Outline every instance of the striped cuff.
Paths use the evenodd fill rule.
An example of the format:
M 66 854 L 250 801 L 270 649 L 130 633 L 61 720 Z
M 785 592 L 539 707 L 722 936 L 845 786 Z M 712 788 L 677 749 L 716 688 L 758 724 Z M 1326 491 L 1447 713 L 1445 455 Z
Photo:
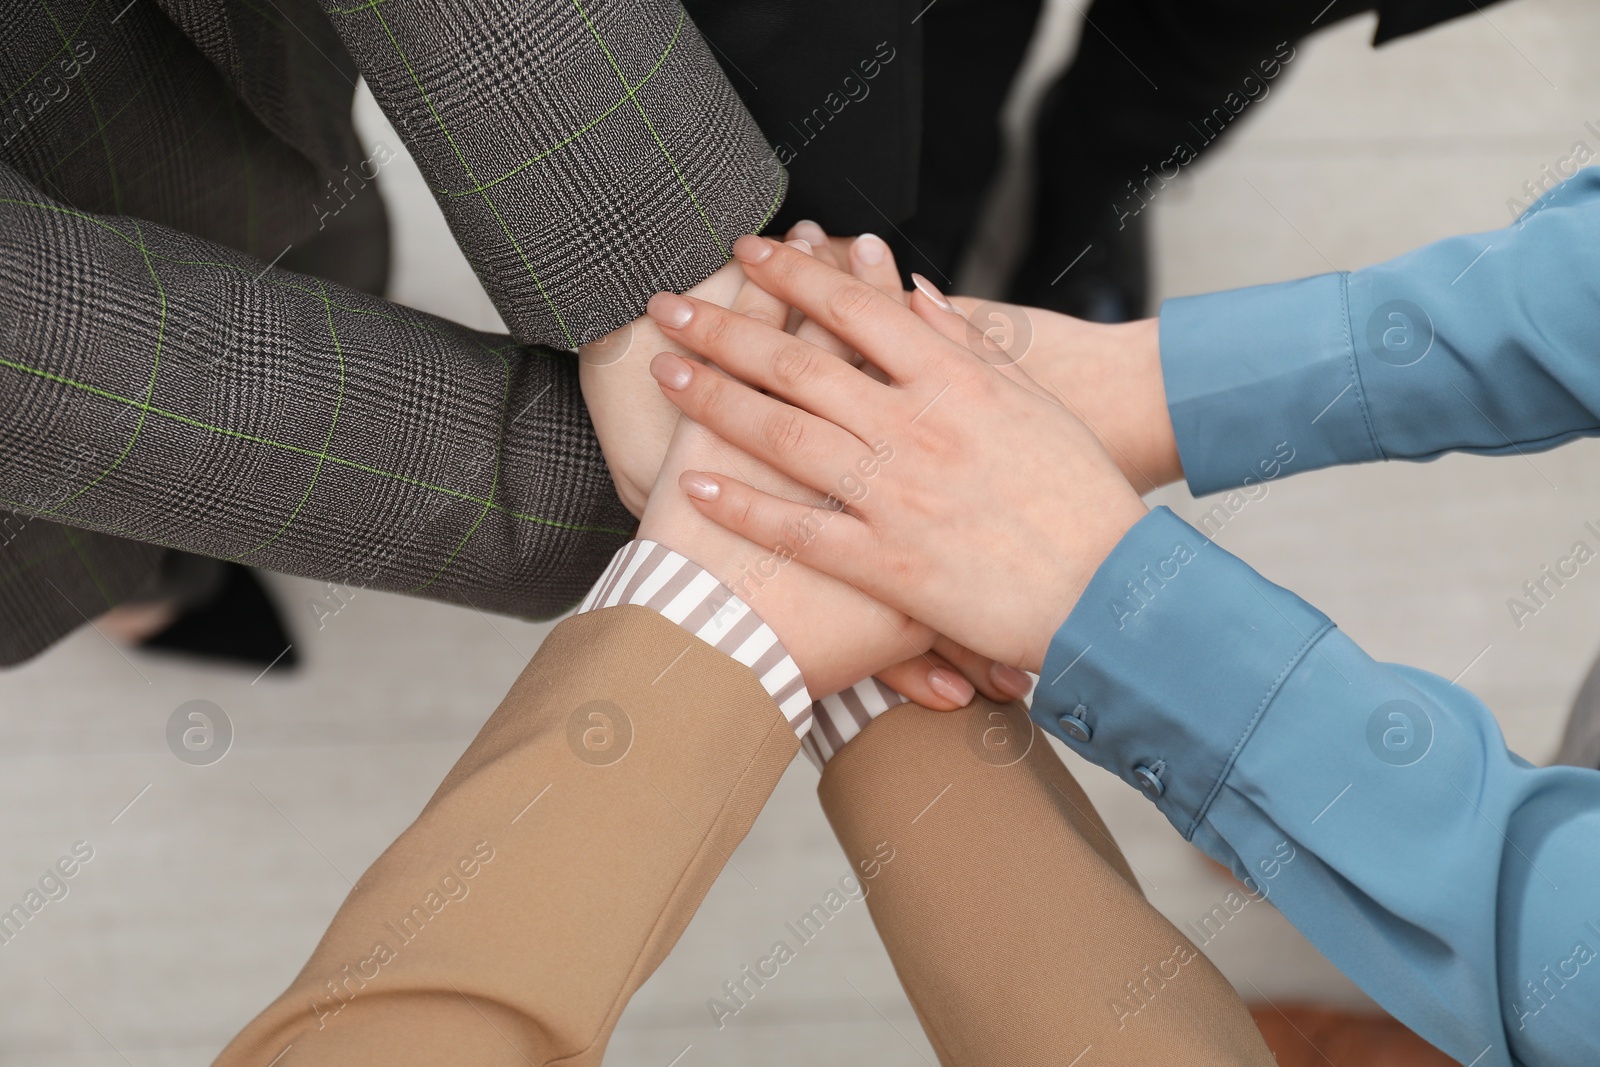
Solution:
M 775 634 L 747 604 L 698 564 L 654 541 L 636 540 L 623 547 L 577 609 L 577 613 L 626 604 L 650 608 L 737 661 L 751 668 L 798 735 L 804 736 L 813 723 L 813 702 L 798 668 Z
M 812 707 L 814 724 L 810 732 L 802 738 L 801 747 L 819 770 L 850 740 L 858 734 L 870 721 L 891 708 L 907 702 L 904 697 L 875 678 L 868 678 L 852 687 L 816 701 Z

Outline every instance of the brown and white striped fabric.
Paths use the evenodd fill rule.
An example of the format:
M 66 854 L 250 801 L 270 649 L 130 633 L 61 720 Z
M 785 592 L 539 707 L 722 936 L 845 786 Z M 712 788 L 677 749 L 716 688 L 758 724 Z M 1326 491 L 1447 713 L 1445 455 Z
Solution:
M 801 739 L 802 748 L 819 769 L 874 718 L 906 700 L 874 677 L 812 703 L 798 668 L 770 627 L 745 603 L 698 564 L 656 542 L 636 539 L 621 549 L 575 613 L 626 604 L 649 607 L 755 671 Z
M 812 700 L 798 668 L 772 629 L 741 599 L 698 564 L 654 541 L 636 540 L 621 548 L 576 613 L 627 604 L 649 607 L 725 654 L 752 669 L 798 735 L 804 735 L 812 723 Z
M 845 690 L 822 698 L 814 703 L 812 709 L 814 724 L 810 732 L 801 739 L 801 747 L 819 770 L 872 720 L 892 708 L 908 702 L 904 697 L 875 678 L 868 678 Z

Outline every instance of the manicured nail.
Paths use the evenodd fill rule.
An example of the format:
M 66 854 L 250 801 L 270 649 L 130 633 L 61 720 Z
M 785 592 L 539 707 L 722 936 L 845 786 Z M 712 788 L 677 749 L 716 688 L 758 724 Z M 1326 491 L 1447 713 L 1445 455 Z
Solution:
M 955 313 L 956 309 L 933 283 L 920 274 L 913 272 L 911 277 L 916 287 L 920 291 L 939 308 L 948 312 Z
M 1009 666 L 997 662 L 992 664 L 989 673 L 990 679 L 997 689 L 1018 699 L 1026 697 L 1032 686 L 1032 680 L 1026 673 Z
M 761 263 L 771 256 L 773 249 L 773 243 L 755 235 L 745 235 L 738 238 L 733 245 L 734 255 L 743 262 L 753 264 Z
M 646 311 L 652 319 L 665 326 L 675 328 L 682 328 L 690 322 L 694 313 L 693 306 L 687 300 L 673 293 L 661 292 L 654 295 L 648 302 Z
M 664 387 L 676 391 L 680 391 L 687 387 L 692 377 L 692 367 L 687 361 L 673 353 L 663 351 L 651 360 L 650 367 L 651 374 Z
M 972 700 L 975 694 L 974 687 L 962 675 L 940 668 L 930 670 L 928 677 L 929 687 L 935 694 L 959 706 L 965 706 Z
M 810 220 L 803 220 L 796 223 L 790 233 L 796 238 L 805 240 L 816 246 L 827 240 L 827 235 L 817 222 Z
M 785 242 L 788 246 L 796 249 L 808 255 L 814 255 L 813 246 L 808 240 L 798 238 Z
M 883 262 L 888 252 L 887 244 L 883 239 L 872 233 L 863 233 L 857 237 L 852 246 L 852 250 L 861 263 L 870 266 L 874 266 Z
M 703 501 L 714 501 L 720 493 L 720 485 L 713 479 L 707 475 L 690 472 L 686 472 L 679 477 L 680 487 L 690 496 Z

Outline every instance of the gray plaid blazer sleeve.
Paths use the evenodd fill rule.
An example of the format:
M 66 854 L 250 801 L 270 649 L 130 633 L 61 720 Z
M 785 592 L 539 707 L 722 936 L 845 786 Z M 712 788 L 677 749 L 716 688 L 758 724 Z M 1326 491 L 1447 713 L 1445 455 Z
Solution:
M 781 204 L 786 173 L 677 0 L 322 0 L 332 23 L 427 177 L 455 235 L 516 338 L 571 349 L 633 320 L 655 291 L 689 289 L 727 261 L 735 237 L 762 229 Z
M 0 77 L 4 175 L 0 238 L 11 256 L 0 272 L 0 462 L 0 526 L 0 664 L 19 661 L 152 581 L 168 545 L 335 582 L 405 591 L 522 615 L 547 615 L 576 600 L 632 526 L 610 484 L 566 358 L 477 333 L 261 264 L 318 228 L 318 211 L 363 166 L 348 119 L 350 81 L 361 68 L 427 174 L 461 245 L 519 340 L 568 347 L 632 320 L 655 289 L 689 287 L 721 264 L 732 236 L 761 226 L 781 199 L 786 178 L 693 26 L 674 2 L 375 0 L 318 8 L 318 0 L 159 0 L 159 6 L 65 0 L 45 9 L 0 1 L 9 21 Z
M 316 279 L 272 268 L 240 253 L 140 219 L 84 213 L 44 197 L 8 168 L 0 167 L 0 366 L 6 378 L 0 417 L 0 506 L 18 512 L 3 533 L 15 538 L 19 521 L 41 528 L 57 523 L 335 582 L 414 593 L 515 614 L 547 616 L 573 605 L 634 526 L 616 496 L 579 393 L 574 356 L 479 332 Z M 15 600 L 40 561 L 8 550 L 0 597 Z M 29 546 L 64 557 L 74 551 L 70 538 L 57 532 Z M 90 616 L 105 607 L 89 602 L 76 607 Z

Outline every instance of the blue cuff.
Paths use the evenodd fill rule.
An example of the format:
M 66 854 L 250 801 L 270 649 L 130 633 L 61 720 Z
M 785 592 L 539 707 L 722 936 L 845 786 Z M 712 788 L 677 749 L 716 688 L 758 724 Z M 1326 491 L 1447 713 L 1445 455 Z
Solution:
M 1288 591 L 1269 582 L 1162 506 L 1131 528 L 1096 572 L 1078 603 L 1052 640 L 1031 711 L 1035 721 L 1079 754 L 1147 793 L 1186 839 L 1192 838 L 1210 803 L 1283 682 L 1333 625 L 1327 617 Z
M 1370 422 L 1357 369 L 1347 313 L 1344 275 L 1329 274 L 1301 280 L 1165 301 L 1160 314 L 1161 361 L 1169 409 L 1186 480 L 1196 496 L 1312 469 L 1384 458 Z

